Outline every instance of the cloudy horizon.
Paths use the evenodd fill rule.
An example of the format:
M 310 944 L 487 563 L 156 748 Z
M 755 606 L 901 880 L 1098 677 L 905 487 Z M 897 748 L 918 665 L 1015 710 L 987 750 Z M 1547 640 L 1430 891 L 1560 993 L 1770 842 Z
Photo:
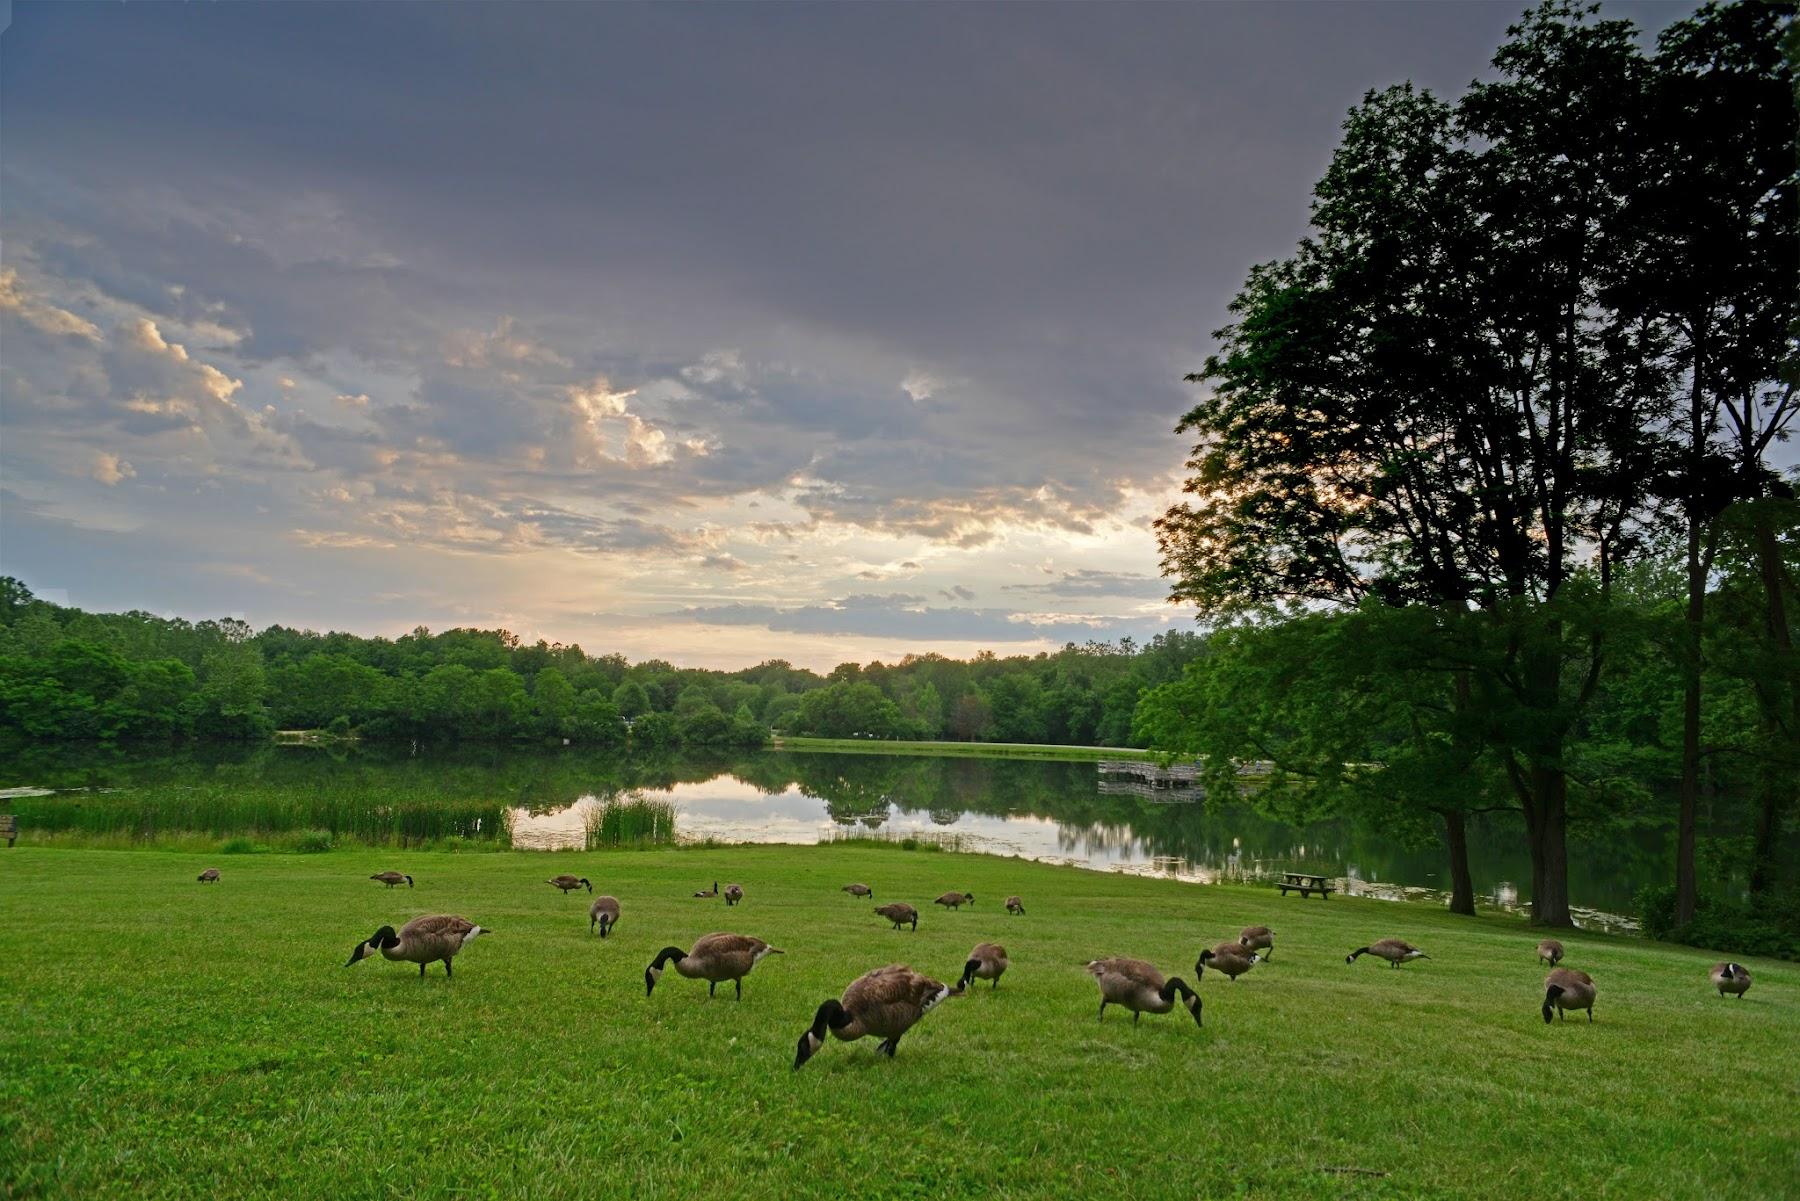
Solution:
M 1450 95 L 1479 74 L 1523 5 L 859 6 L 90 6 L 16 3 L 0 45 L 0 570 L 59 603 L 396 636 L 414 627 L 494 626 L 599 652 L 730 669 L 777 657 L 815 668 L 930 651 L 1016 653 L 1191 627 L 1191 614 L 1166 604 L 1150 522 L 1177 498 L 1186 445 L 1171 430 L 1194 396 L 1181 377 L 1200 365 L 1248 268 L 1291 251 L 1346 111 L 1367 90 L 1408 79 Z M 1608 4 L 1653 31 L 1691 5 Z

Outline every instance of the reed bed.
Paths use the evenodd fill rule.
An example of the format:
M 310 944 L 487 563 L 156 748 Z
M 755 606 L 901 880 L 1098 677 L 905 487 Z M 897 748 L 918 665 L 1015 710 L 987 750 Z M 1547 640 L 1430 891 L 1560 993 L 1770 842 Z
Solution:
M 589 851 L 614 848 L 641 848 L 667 846 L 675 844 L 675 806 L 672 801 L 652 799 L 635 792 L 597 800 L 587 814 L 585 821 L 585 848 Z
M 274 843 L 301 842 L 323 831 L 333 842 L 409 846 L 449 841 L 509 843 L 505 806 L 497 801 L 461 798 L 424 798 L 360 785 L 336 790 L 329 785 L 297 789 L 243 781 L 98 791 L 77 791 L 14 799 L 9 805 L 24 829 L 57 842 L 160 844 L 199 835 Z

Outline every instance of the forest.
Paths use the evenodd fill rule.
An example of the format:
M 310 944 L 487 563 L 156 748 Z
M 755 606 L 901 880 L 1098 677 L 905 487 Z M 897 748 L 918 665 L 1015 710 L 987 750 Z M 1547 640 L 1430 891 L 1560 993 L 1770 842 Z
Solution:
M 909 656 L 896 665 L 843 663 L 825 676 L 776 659 L 735 673 L 678 667 L 656 659 L 633 664 L 616 655 L 590 655 L 578 646 L 523 642 L 505 630 L 454 629 L 434 634 L 422 628 L 394 639 L 271 627 L 258 631 L 235 619 L 192 622 L 140 612 L 94 614 L 41 601 L 20 580 L 0 579 L 0 727 L 42 740 L 259 740 L 280 729 L 324 730 L 378 741 L 562 743 L 643 748 L 762 746 L 773 731 L 836 738 L 923 739 L 1131 746 L 1137 699 L 1148 689 L 1174 682 L 1206 645 L 1200 634 L 1177 630 L 1140 645 L 1095 643 L 1032 656 L 981 655 L 966 663 L 934 655 Z

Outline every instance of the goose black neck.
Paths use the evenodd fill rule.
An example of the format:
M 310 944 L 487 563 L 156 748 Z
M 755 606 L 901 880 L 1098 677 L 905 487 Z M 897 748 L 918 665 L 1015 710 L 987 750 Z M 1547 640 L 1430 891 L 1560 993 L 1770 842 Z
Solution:
M 961 979 L 958 985 L 958 989 L 967 989 L 972 982 L 981 964 L 978 960 L 971 958 L 965 963 Z
M 828 1029 L 840 1029 L 851 1021 L 850 1016 L 837 999 L 828 999 L 820 1004 L 816 1012 L 810 1031 L 814 1037 L 822 1039 Z
M 1547 989 L 1545 998 L 1542 1008 L 1542 1015 L 1545 1022 L 1550 1023 L 1553 1019 L 1553 1004 L 1565 991 L 1562 986 L 1551 984 Z
M 1190 999 L 1196 995 L 1192 989 L 1179 977 L 1168 979 L 1159 994 L 1163 1000 L 1172 1002 L 1177 995 Z
M 666 967 L 669 962 L 685 958 L 687 952 L 679 947 L 668 946 L 660 951 L 652 964 L 652 968 L 659 971 Z
M 1357 957 L 1369 952 L 1369 947 L 1363 947 L 1355 950 L 1348 956 L 1349 960 L 1353 960 Z

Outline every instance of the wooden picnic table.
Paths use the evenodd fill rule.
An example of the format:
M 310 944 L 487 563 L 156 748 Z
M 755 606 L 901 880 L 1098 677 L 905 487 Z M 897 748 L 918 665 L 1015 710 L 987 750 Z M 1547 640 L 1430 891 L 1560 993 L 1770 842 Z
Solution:
M 1328 883 L 1328 878 L 1322 875 L 1298 872 L 1285 872 L 1283 881 L 1278 885 L 1281 895 L 1285 896 L 1291 890 L 1298 891 L 1303 899 L 1316 892 L 1325 900 L 1337 889 Z

